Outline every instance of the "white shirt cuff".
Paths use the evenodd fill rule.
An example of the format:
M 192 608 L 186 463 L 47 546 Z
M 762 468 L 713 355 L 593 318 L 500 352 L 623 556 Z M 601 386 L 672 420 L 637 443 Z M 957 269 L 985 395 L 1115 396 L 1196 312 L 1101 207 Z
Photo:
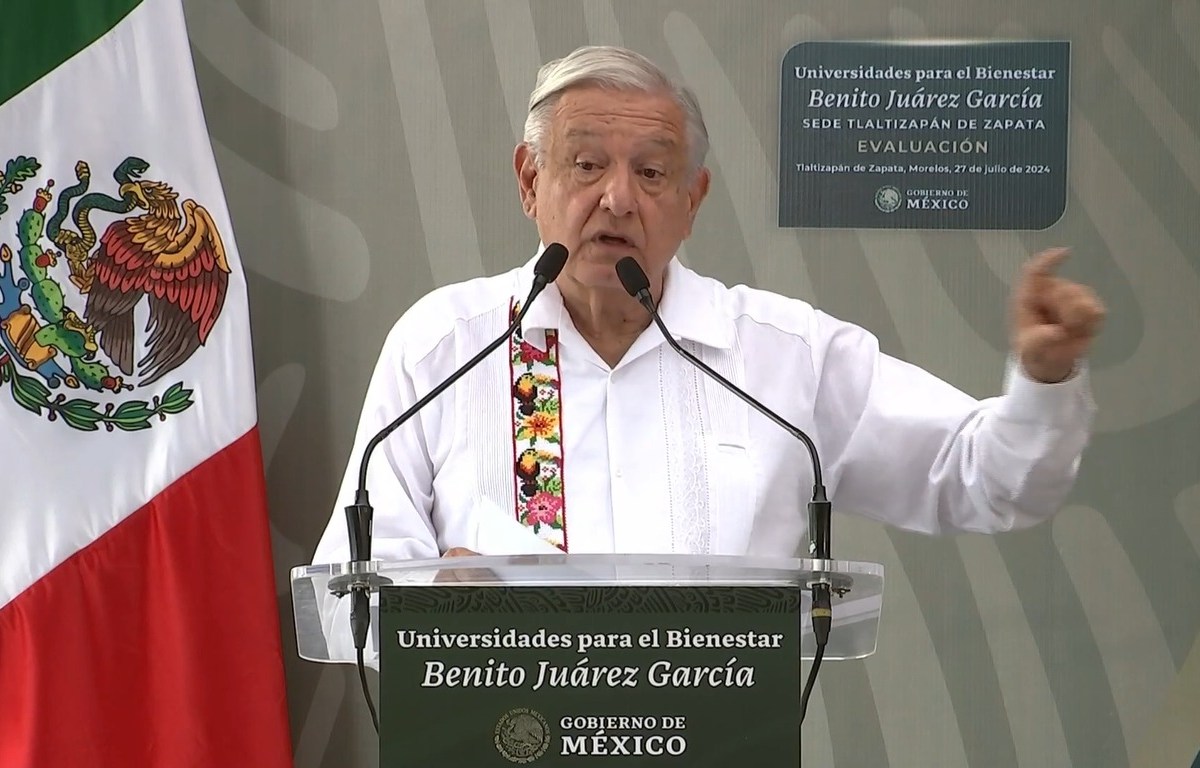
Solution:
M 1005 379 L 1005 395 L 1001 400 L 997 409 L 998 415 L 1010 421 L 1058 426 L 1071 423 L 1078 418 L 1081 403 L 1091 407 L 1091 399 L 1087 361 L 1078 360 L 1072 373 L 1060 383 L 1044 383 L 1032 379 L 1014 357 L 1009 356 Z

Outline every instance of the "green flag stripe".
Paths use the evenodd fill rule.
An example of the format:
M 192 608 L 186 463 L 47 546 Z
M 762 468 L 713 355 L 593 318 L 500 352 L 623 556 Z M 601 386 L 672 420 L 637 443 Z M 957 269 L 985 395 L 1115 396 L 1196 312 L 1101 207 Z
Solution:
M 143 0 L 4 0 L 0 6 L 0 106 L 96 40 L 118 23 Z

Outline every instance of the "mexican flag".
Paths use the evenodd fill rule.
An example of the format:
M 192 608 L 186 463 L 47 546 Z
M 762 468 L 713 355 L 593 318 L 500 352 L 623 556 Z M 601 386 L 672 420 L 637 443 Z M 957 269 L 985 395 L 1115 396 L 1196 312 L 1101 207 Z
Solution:
M 0 7 L 0 763 L 5 768 L 93 766 L 283 766 L 292 764 L 279 627 L 256 411 L 245 279 L 202 114 L 180 0 L 5 0 Z

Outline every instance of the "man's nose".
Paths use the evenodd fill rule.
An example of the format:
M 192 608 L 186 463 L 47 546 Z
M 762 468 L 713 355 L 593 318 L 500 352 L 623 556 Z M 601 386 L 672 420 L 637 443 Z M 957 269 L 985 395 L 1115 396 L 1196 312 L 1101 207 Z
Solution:
M 615 166 L 610 168 L 605 180 L 605 186 L 601 201 L 601 206 L 614 216 L 621 217 L 635 212 L 637 207 L 637 184 L 630 169 Z

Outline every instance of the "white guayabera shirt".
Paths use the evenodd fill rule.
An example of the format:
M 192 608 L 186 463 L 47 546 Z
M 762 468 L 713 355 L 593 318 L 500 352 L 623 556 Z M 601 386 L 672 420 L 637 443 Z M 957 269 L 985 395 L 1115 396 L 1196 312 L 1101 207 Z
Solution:
M 729 288 L 674 261 L 668 267 L 660 309 L 666 325 L 692 353 L 815 439 L 834 511 L 863 515 L 903 529 L 931 533 L 958 531 L 992 532 L 1030 526 L 1054 514 L 1072 485 L 1095 412 L 1084 367 L 1063 384 L 1033 383 L 1010 361 L 1002 396 L 978 401 L 916 367 L 881 353 L 873 335 L 794 299 L 742 286 Z M 610 368 L 577 333 L 553 284 L 533 304 L 523 323 L 524 340 L 545 349 L 545 330 L 556 328 L 560 353 L 562 472 L 568 549 L 572 553 L 692 553 L 794 557 L 807 555 L 807 509 L 813 484 L 810 461 L 804 446 L 680 357 L 651 324 L 616 367 Z M 383 443 L 373 457 L 367 482 L 375 512 L 373 558 L 389 561 L 436 556 L 457 545 L 488 554 L 545 551 L 545 545 L 516 522 L 511 360 L 502 346 Z M 517 270 L 440 288 L 419 301 L 399 320 L 387 338 L 367 393 L 353 451 L 332 517 L 313 558 L 317 564 L 350 560 L 343 506 L 352 502 L 362 447 L 370 437 L 505 330 L 512 301 L 523 301 L 530 288 L 534 259 Z

